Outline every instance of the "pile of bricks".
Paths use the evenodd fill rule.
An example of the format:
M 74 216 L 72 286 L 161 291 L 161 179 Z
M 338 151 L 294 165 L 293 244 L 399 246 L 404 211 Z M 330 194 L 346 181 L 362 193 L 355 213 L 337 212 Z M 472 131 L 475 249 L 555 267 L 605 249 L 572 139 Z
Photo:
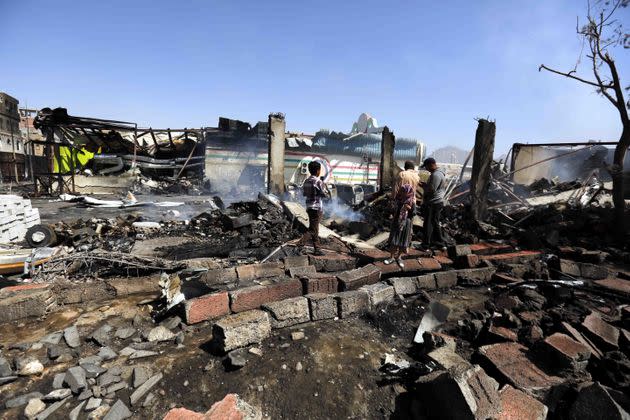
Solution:
M 40 217 L 38 209 L 32 208 L 31 201 L 15 195 L 0 195 L 0 243 L 8 243 L 21 241 L 24 237 L 28 228 L 40 223 Z

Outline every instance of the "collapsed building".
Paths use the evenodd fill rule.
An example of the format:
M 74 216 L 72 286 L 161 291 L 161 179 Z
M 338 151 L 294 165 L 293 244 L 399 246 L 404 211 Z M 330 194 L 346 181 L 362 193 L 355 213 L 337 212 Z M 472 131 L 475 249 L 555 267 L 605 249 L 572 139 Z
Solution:
M 511 168 L 493 161 L 494 123 L 480 120 L 473 153 L 470 181 L 456 175 L 449 178 L 450 205 L 442 223 L 453 244 L 444 250 L 418 250 L 423 218 L 414 217 L 414 241 L 403 266 L 386 263 L 390 206 L 385 193 L 403 159 L 420 160 L 426 153 L 421 142 L 403 141 L 365 117 L 349 135 L 322 131 L 312 136 L 286 132 L 283 114 L 273 114 L 257 126 L 220 118 L 219 127 L 173 133 L 138 129 L 134 124 L 72 117 L 61 111 L 46 111 L 38 122 L 49 138 L 75 152 L 105 156 L 71 173 L 113 184 L 118 175 L 137 170 L 146 182 L 204 172 L 214 190 L 229 184 L 226 193 L 190 200 L 166 201 L 164 196 L 147 202 L 130 197 L 118 200 L 74 196 L 67 201 L 32 200 L 44 223 L 25 239 L 37 250 L 1 279 L 0 300 L 0 414 L 10 417 L 57 418 L 225 418 L 225 411 L 244 419 L 295 418 L 307 411 L 310 418 L 485 418 L 556 419 L 627 418 L 630 408 L 627 397 L 630 384 L 630 248 L 614 240 L 608 183 L 599 160 L 595 168 L 573 157 L 578 177 L 564 179 L 552 164 L 571 150 L 538 154 L 525 146 L 514 148 Z M 317 157 L 329 162 L 325 176 L 339 185 L 373 186 L 375 193 L 358 200 L 354 189 L 348 212 L 327 215 L 319 229 L 324 256 L 310 255 L 298 241 L 309 222 L 304 207 L 287 192 L 300 183 L 303 164 Z M 246 201 L 227 200 L 242 188 L 253 192 Z M 573 149 L 587 151 L 599 146 L 588 144 Z M 69 174 L 52 187 L 73 181 Z

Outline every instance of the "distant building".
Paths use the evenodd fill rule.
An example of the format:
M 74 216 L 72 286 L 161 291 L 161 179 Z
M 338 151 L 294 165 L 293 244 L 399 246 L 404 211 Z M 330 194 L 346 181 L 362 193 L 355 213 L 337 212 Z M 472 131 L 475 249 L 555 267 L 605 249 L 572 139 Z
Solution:
M 37 114 L 38 110 L 35 109 L 19 108 L 20 120 L 19 128 L 25 145 L 26 153 L 35 156 L 44 156 L 45 152 L 45 145 L 36 143 L 30 144 L 29 142 L 34 140 L 37 141 L 45 141 L 44 137 L 39 129 L 34 128 L 33 123 L 34 119 Z
M 6 181 L 15 180 L 22 180 L 25 176 L 25 166 L 24 143 L 20 130 L 20 115 L 18 109 L 19 101 L 6 93 L 0 92 L 0 178 Z

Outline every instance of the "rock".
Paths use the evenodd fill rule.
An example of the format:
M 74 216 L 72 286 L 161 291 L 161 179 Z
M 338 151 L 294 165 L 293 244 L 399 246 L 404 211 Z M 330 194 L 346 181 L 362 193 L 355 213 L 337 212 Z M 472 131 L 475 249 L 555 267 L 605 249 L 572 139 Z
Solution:
M 246 402 L 237 394 L 227 394 L 222 400 L 212 405 L 210 409 L 205 414 L 205 418 L 209 420 L 231 419 L 254 420 L 262 420 L 262 414 L 260 410 L 252 406 Z
M 93 397 L 88 400 L 86 405 L 85 407 L 85 411 L 88 412 L 94 410 L 100 406 L 101 406 L 102 400 L 101 398 L 95 398 Z
M 70 389 L 64 388 L 60 389 L 57 389 L 49 393 L 41 398 L 42 401 L 58 401 L 64 399 L 68 397 L 72 394 Z
M 98 353 L 98 356 L 104 361 L 111 360 L 117 357 L 117 355 L 115 351 L 114 351 L 110 348 L 106 346 L 105 347 L 101 347 Z
M 115 333 L 115 337 L 120 339 L 123 340 L 129 338 L 135 334 L 136 333 L 136 329 L 132 327 L 125 327 L 123 328 L 119 328 Z
M 53 389 L 58 389 L 63 388 L 65 377 L 65 373 L 59 373 L 54 376 L 53 383 L 52 385 Z
M 159 342 L 171 340 L 175 337 L 175 334 L 165 327 L 163 326 L 157 326 L 150 331 L 147 336 L 147 340 L 150 342 Z
M 428 357 L 439 365 L 448 370 L 449 369 L 456 366 L 473 367 L 470 363 L 457 354 L 454 350 L 446 346 L 444 346 L 433 350 L 427 354 Z
M 0 377 L 7 377 L 12 375 L 13 371 L 11 365 L 7 359 L 1 356 L 0 357 Z
M 496 420 L 544 420 L 547 418 L 548 408 L 540 402 L 527 394 L 506 384 L 499 392 L 501 400 L 501 412 Z
M 257 347 L 253 347 L 249 349 L 249 353 L 253 354 L 260 357 L 261 355 L 262 357 L 263 353 L 261 349 Z
M 235 369 L 239 369 L 243 367 L 247 364 L 247 353 L 246 349 L 237 349 L 228 353 L 227 361 L 229 362 L 230 367 Z
M 160 322 L 160 325 L 165 327 L 170 330 L 172 330 L 179 326 L 181 324 L 182 320 L 179 316 L 172 316 Z
M 437 371 L 419 378 L 417 382 L 418 388 L 418 398 L 426 404 L 427 413 L 430 418 L 484 419 L 494 418 L 499 414 L 500 406 L 500 398 L 498 390 L 498 384 L 494 379 L 487 375 L 481 367 L 476 365 L 472 367 L 457 366 L 445 371 Z
M 236 314 L 227 316 L 221 319 L 213 325 L 213 340 L 220 350 L 226 352 L 255 343 L 260 343 L 270 335 L 271 331 L 271 323 L 269 313 L 259 310 L 251 310 Z
M 81 412 L 86 403 L 86 401 L 83 401 L 72 410 L 69 414 L 69 419 L 72 420 L 78 420 Z
M 47 344 L 51 344 L 58 345 L 63 335 L 63 331 L 57 331 L 47 335 L 40 340 L 40 343 Z
M 38 360 L 33 358 L 27 358 L 25 359 L 21 359 L 17 364 L 18 371 L 18 375 L 23 376 L 39 375 L 44 371 L 44 367 L 42 363 Z
M 134 349 L 130 347 L 126 347 L 121 350 L 120 350 L 119 354 L 122 356 L 130 356 L 136 352 L 136 349 Z
M 183 344 L 185 340 L 185 337 L 183 332 L 181 330 L 176 336 L 175 340 L 176 344 L 180 345 L 184 345 Z
M 310 315 L 308 301 L 305 297 L 296 297 L 266 304 L 261 307 L 265 310 L 270 313 L 271 317 L 270 317 L 272 328 L 282 328 L 310 321 Z
M 136 388 L 143 384 L 151 377 L 152 373 L 148 368 L 144 367 L 134 367 L 133 370 L 133 387 Z
M 121 381 L 120 375 L 116 375 L 114 371 L 113 373 L 111 368 L 110 370 L 99 376 L 97 380 L 99 386 L 103 388 L 108 386 L 114 383 L 117 383 Z
M 28 403 L 32 399 L 39 399 L 44 395 L 39 392 L 33 392 L 16 397 L 10 399 L 5 402 L 5 406 L 8 410 L 8 408 L 13 408 L 22 406 Z
M 110 338 L 110 333 L 113 328 L 110 325 L 106 324 L 97 329 L 91 334 L 90 339 L 102 346 L 106 346 L 109 342 Z
M 291 333 L 291 339 L 294 341 L 300 340 L 305 338 L 305 336 L 304 332 L 300 331 L 296 331 Z
M 100 356 L 96 355 L 94 355 L 85 357 L 79 359 L 79 365 L 88 364 L 92 364 L 100 366 L 102 362 L 102 360 Z
M 114 404 L 102 420 L 122 420 L 131 417 L 132 413 L 124 403 L 119 399 Z
M 61 347 L 58 345 L 52 345 L 52 344 L 47 346 L 47 355 L 49 359 L 54 360 L 60 357 L 63 352 Z
M 142 404 L 142 407 L 148 407 L 152 405 L 155 401 L 155 394 L 151 393 L 149 393 L 146 397 Z
M 54 413 L 66 403 L 66 401 L 71 397 L 68 397 L 64 399 L 56 402 L 49 406 L 35 417 L 36 420 L 44 420 L 46 419 Z
M 132 355 L 131 353 L 130 359 L 138 359 L 157 355 L 158 353 L 159 352 L 144 350 L 136 350 Z
M 569 412 L 569 418 L 572 420 L 600 420 L 604 418 L 609 419 L 614 419 L 625 420 L 630 419 L 630 415 L 618 404 L 614 400 L 603 386 L 596 382 L 585 386 L 580 389 L 578 395 Z
M 160 372 L 149 379 L 145 382 L 132 393 L 130 397 L 130 402 L 132 406 L 136 406 L 142 397 L 148 392 L 162 379 L 163 376 Z
M 68 369 L 66 373 L 65 378 L 65 382 L 71 389 L 73 394 L 78 394 L 84 390 L 87 386 L 87 380 L 85 370 L 79 366 Z
M 300 363 L 302 362 L 297 362 L 295 369 L 297 371 L 301 371 L 303 368 L 302 364 Z
M 427 350 L 433 350 L 445 346 L 454 352 L 456 349 L 456 342 L 455 338 L 446 334 L 438 332 L 431 331 L 427 331 L 422 334 L 424 345 Z
M 79 333 L 77 327 L 73 325 L 73 326 L 67 328 L 63 331 L 63 335 L 67 345 L 72 348 L 76 348 L 80 346 L 81 342 Z
M 85 371 L 87 379 L 88 378 L 95 378 L 106 371 L 108 369 L 105 369 L 95 364 L 91 363 L 85 363 L 80 365 Z
M 0 377 L 0 386 L 4 385 L 5 384 L 13 382 L 18 379 L 18 376 L 8 376 L 4 377 Z
M 92 389 L 86 389 L 78 395 L 77 400 L 80 401 L 86 400 L 94 396 L 93 393 Z
M 28 419 L 32 419 L 36 417 L 40 413 L 46 409 L 46 405 L 40 398 L 34 398 L 29 400 L 24 410 L 24 414 Z
M 104 417 L 110 409 L 110 405 L 104 404 L 99 407 L 91 412 L 88 416 L 88 420 L 96 420 L 103 419 Z

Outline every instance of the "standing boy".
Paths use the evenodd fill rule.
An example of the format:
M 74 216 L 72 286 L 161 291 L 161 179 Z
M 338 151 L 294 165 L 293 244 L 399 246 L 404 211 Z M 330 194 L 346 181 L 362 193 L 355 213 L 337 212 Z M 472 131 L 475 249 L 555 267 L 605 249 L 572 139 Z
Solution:
M 311 161 L 308 165 L 310 176 L 304 181 L 303 188 L 303 194 L 306 199 L 306 209 L 309 219 L 309 225 L 307 231 L 300 241 L 302 245 L 307 241 L 310 235 L 312 240 L 314 251 L 314 255 L 325 255 L 319 248 L 319 227 L 323 212 L 323 204 L 322 199 L 329 194 L 324 183 L 320 178 L 321 164 L 316 161 Z

